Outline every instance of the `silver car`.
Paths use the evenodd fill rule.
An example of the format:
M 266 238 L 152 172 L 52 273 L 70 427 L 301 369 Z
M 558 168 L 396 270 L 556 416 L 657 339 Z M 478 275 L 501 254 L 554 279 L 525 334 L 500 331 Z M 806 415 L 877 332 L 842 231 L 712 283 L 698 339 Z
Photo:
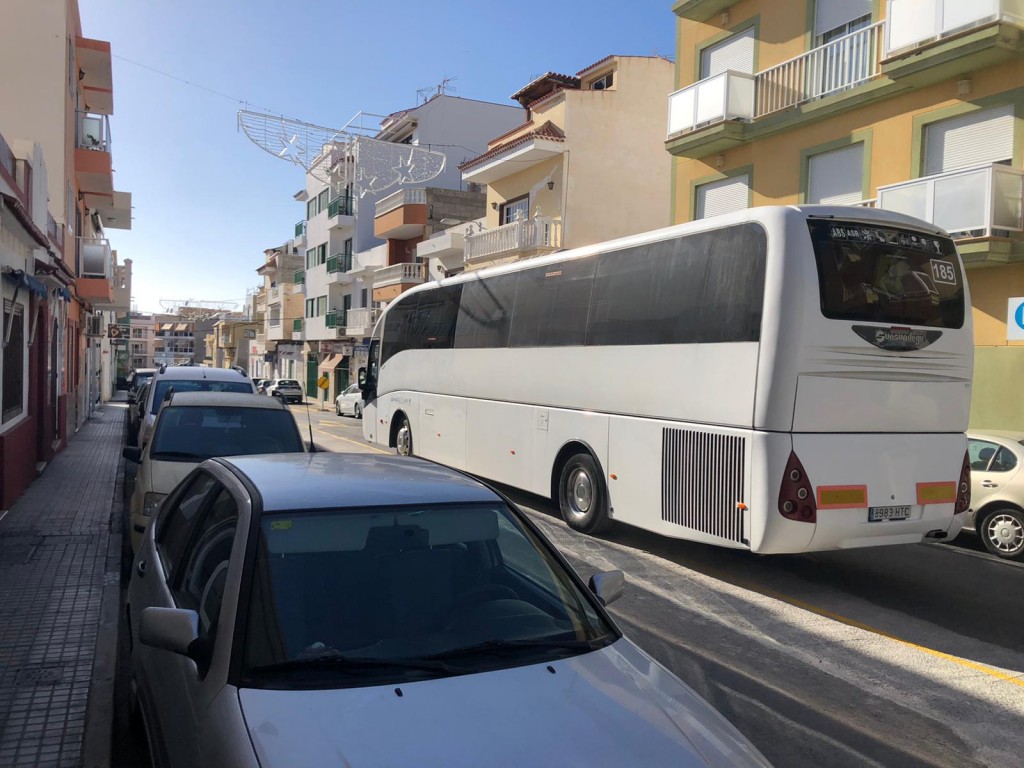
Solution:
M 130 582 L 131 690 L 156 765 L 183 768 L 424 765 L 767 766 L 765 759 L 731 724 L 688 687 L 624 637 L 603 608 L 625 588 L 621 571 L 595 574 L 587 587 L 530 521 L 499 493 L 460 473 L 422 460 L 402 457 L 322 453 L 209 459 L 188 476 L 165 502 L 145 535 Z
M 345 415 L 350 415 L 357 419 L 362 419 L 363 394 L 358 384 L 353 384 L 336 397 L 335 403 L 336 407 L 336 415 L 340 416 Z
M 1010 559 L 1024 559 L 1024 432 L 996 431 L 972 431 L 968 432 L 968 450 L 971 469 L 971 505 L 967 512 L 963 530 L 977 534 L 988 551 L 1000 557 Z

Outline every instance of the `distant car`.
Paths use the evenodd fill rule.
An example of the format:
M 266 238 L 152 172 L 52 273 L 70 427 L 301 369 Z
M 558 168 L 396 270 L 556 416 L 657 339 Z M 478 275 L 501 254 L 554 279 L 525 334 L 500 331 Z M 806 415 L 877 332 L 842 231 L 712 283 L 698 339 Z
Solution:
M 299 381 L 292 379 L 272 379 L 265 386 L 265 393 L 274 397 L 278 397 L 287 403 L 302 403 L 304 400 L 304 393 Z
M 138 463 L 134 491 L 130 501 L 131 534 L 133 549 L 137 549 L 148 520 L 171 489 L 197 465 L 212 456 L 266 453 L 294 453 L 306 450 L 294 419 L 282 403 L 250 393 L 240 394 L 220 392 L 175 392 L 157 415 L 151 439 L 144 448 L 125 448 L 122 453 L 127 460 Z
M 963 530 L 976 534 L 989 552 L 1002 558 L 1013 559 L 1024 559 L 1024 432 L 996 431 L 973 431 L 968 431 L 968 450 L 971 469 L 971 505 L 966 514 Z
M 143 417 L 148 390 L 151 380 L 151 376 L 142 384 L 134 401 L 130 401 L 128 405 L 128 419 L 126 441 L 129 446 L 137 445 L 137 439 Z
M 126 383 L 127 391 L 127 398 L 129 403 L 136 402 L 143 386 L 151 379 L 158 369 L 154 368 L 141 368 L 135 369 L 129 373 Z
M 151 427 L 166 396 L 172 389 L 176 392 L 195 391 L 218 391 L 242 393 L 255 393 L 255 388 L 250 378 L 234 369 L 216 368 L 201 366 L 163 366 L 154 374 L 146 399 L 143 414 L 138 433 L 137 444 L 141 446 L 145 445 Z
M 358 419 L 362 419 L 362 408 L 363 396 L 358 384 L 353 384 L 336 397 L 336 413 L 338 416 L 345 415 L 350 415 Z
M 319 453 L 306 455 L 217 458 L 203 463 L 174 490 L 148 528 L 131 574 L 127 611 L 131 633 L 130 701 L 141 720 L 155 763 L 173 768 L 201 766 L 490 766 L 768 766 L 758 751 L 706 701 L 622 635 L 604 608 L 625 589 L 622 571 L 598 573 L 585 585 L 532 522 L 497 492 L 454 470 L 410 457 Z
M 257 393 L 262 394 L 266 394 L 265 390 L 266 386 L 271 380 L 269 379 L 260 379 L 254 380 L 256 387 Z

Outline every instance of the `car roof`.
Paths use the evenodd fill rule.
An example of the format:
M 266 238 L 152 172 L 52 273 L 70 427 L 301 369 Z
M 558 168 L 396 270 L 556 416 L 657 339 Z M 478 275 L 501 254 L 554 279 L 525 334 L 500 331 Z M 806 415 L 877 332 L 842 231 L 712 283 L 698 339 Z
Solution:
M 202 366 L 168 366 L 162 371 L 158 370 L 154 378 L 188 380 L 200 380 L 204 379 L 217 380 L 240 380 L 249 381 L 249 377 L 233 369 Z
M 1021 443 L 1024 439 L 1024 432 L 1007 430 L 974 430 L 972 429 L 967 432 L 968 438 L 981 439 L 990 439 L 994 438 L 1015 443 Z
M 258 408 L 276 410 L 288 410 L 279 400 L 254 393 L 213 392 L 203 391 L 186 391 L 174 393 L 169 402 L 164 406 L 185 407 L 213 406 L 247 408 Z
M 454 470 L 418 458 L 380 455 L 319 452 L 308 454 L 287 454 L 221 457 L 211 460 L 232 468 L 251 482 L 262 496 L 264 512 L 334 508 L 500 501 L 500 497 L 492 490 L 478 481 Z

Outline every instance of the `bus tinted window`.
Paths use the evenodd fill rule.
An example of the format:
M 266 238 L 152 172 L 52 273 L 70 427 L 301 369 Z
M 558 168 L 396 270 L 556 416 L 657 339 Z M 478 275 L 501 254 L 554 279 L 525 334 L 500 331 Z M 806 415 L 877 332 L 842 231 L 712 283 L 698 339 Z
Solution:
M 893 227 L 870 226 L 852 222 L 813 220 L 808 222 L 818 269 L 821 309 L 825 318 L 948 328 L 962 328 L 965 316 L 963 277 L 952 240 Z
M 386 315 L 384 337 L 382 348 L 382 363 L 399 352 L 409 349 L 451 348 L 454 344 L 455 330 L 462 289 L 462 285 L 437 287 L 429 291 L 418 292 L 396 302 Z
M 717 231 L 713 237 L 701 304 L 699 343 L 750 341 L 759 341 L 764 299 L 764 286 L 767 251 L 767 238 L 764 229 L 754 225 L 739 226 Z
M 546 267 L 529 269 L 520 274 L 511 330 L 510 345 L 514 347 L 539 347 L 581 345 L 585 343 L 596 259 L 584 258 Z
M 514 273 L 464 283 L 455 337 L 455 347 L 460 348 L 488 348 L 508 346 L 511 320 L 519 275 Z
M 412 347 L 412 338 L 411 327 L 416 309 L 416 296 L 412 295 L 396 302 L 388 309 L 385 319 L 381 349 L 381 365 L 394 355 Z

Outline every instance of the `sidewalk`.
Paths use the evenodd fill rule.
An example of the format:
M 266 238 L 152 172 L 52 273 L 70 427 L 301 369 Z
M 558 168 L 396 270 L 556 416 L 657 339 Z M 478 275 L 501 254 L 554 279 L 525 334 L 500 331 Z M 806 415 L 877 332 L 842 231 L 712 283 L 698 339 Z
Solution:
M 0 521 L 0 768 L 15 766 L 60 766 L 106 768 L 110 762 L 114 675 L 116 665 L 121 541 L 123 466 L 120 455 L 126 412 L 123 390 L 112 401 L 101 406 Z

